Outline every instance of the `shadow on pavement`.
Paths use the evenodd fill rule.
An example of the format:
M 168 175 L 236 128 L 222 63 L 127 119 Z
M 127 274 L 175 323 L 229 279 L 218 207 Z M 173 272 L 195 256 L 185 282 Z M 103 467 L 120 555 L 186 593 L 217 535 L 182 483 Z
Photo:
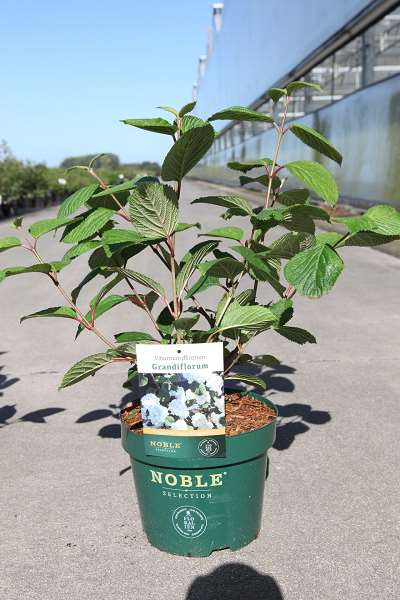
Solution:
M 17 404 L 5 404 L 0 406 L 0 428 L 10 425 L 17 422 L 47 423 L 46 418 L 54 414 L 64 411 L 64 408 L 54 407 L 43 408 L 23 414 L 21 417 L 17 415 Z M 15 377 L 11 378 L 1 372 L 4 368 L 4 365 L 0 366 L 0 397 L 4 396 L 4 391 L 14 384 L 18 382 L 19 378 Z M 9 421 L 15 417 L 17 418 L 13 421 Z M 5 352 L 0 352 L 0 354 L 5 354 Z
M 184 600 L 285 600 L 279 586 L 272 576 L 261 574 L 254 569 L 242 563 L 228 563 L 216 569 L 207 575 L 197 577 L 191 585 Z

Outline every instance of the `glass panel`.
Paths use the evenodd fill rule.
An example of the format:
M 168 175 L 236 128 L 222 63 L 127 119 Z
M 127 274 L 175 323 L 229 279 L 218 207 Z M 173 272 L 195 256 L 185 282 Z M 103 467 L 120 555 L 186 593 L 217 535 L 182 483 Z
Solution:
M 304 112 L 307 113 L 322 107 L 333 102 L 334 100 L 332 85 L 333 77 L 333 56 L 330 56 L 310 71 L 304 78 L 306 80 L 320 85 L 322 89 L 322 93 L 316 92 L 309 88 L 304 88 Z
M 366 41 L 370 54 L 370 66 L 371 70 L 370 79 L 367 83 L 375 82 L 384 79 L 400 72 L 400 8 L 398 8 L 386 16 L 366 33 Z
M 333 85 L 334 99 L 338 100 L 343 97 L 362 87 L 363 83 L 363 37 L 359 36 L 339 50 L 334 54 L 333 71 Z

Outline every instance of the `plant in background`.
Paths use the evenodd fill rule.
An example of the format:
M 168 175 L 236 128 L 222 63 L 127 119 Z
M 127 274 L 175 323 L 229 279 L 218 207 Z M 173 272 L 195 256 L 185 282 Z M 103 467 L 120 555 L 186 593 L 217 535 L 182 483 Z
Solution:
M 315 222 L 321 220 L 329 222 L 331 218 L 328 212 L 310 202 L 310 192 L 331 206 L 338 201 L 338 189 L 330 172 L 320 163 L 308 160 L 281 163 L 280 150 L 286 136 L 293 135 L 306 145 L 340 165 L 342 156 L 323 135 L 300 123 L 287 123 L 287 112 L 290 95 L 301 87 L 319 87 L 305 82 L 294 82 L 285 89 L 270 89 L 269 96 L 281 106 L 281 116 L 277 122 L 271 116 L 242 107 L 231 107 L 214 114 L 206 121 L 190 114 L 196 103 L 189 103 L 179 111 L 169 107 L 160 107 L 172 114 L 172 119 L 126 119 L 125 124 L 170 137 L 172 144 L 162 164 L 161 177 L 136 177 L 109 187 L 94 168 L 95 158 L 84 169 L 93 182 L 81 188 L 63 202 L 56 218 L 37 221 L 25 231 L 20 218 L 13 223 L 23 236 L 0 239 L 0 251 L 22 246 L 34 259 L 31 265 L 2 268 L 0 280 L 16 275 L 35 272 L 47 278 L 59 291 L 64 303 L 26 316 L 21 319 L 52 317 L 69 319 L 77 324 L 76 336 L 85 330 L 97 336 L 105 347 L 103 351 L 84 358 L 70 368 L 63 377 L 61 388 L 73 385 L 115 361 L 127 363 L 129 380 L 136 377 L 135 343 L 162 344 L 223 341 L 225 350 L 225 382 L 236 380 L 263 387 L 265 382 L 251 374 L 231 372 L 237 364 L 275 365 L 278 359 L 270 355 L 251 356 L 246 349 L 248 343 L 265 330 L 300 344 L 316 342 L 312 333 L 292 324 L 294 294 L 316 298 L 330 291 L 343 269 L 342 248 L 349 246 L 373 246 L 400 238 L 400 214 L 391 206 L 375 206 L 361 216 L 333 219 L 346 225 L 348 233 L 316 233 Z M 211 148 L 215 138 L 212 122 L 220 120 L 255 121 L 269 124 L 277 131 L 274 156 L 245 162 L 232 162 L 227 166 L 239 172 L 241 185 L 256 182 L 265 188 L 264 205 L 253 209 L 246 199 L 237 194 L 200 197 L 191 203 L 223 206 L 225 222 L 236 216 L 243 220 L 243 228 L 226 224 L 198 234 L 205 238 L 184 251 L 179 244 L 180 233 L 190 228 L 197 233 L 198 223 L 184 223 L 179 220 L 179 203 L 184 178 Z M 131 330 L 117 333 L 114 340 L 108 339 L 98 326 L 100 317 L 121 303 L 129 304 L 129 310 L 147 312 L 152 333 Z M 62 284 L 62 271 L 84 252 L 89 254 L 88 272 L 70 293 Z M 170 289 L 165 289 L 160 283 L 138 269 L 141 252 L 151 252 L 154 259 L 169 273 Z M 40 253 L 40 238 L 61 228 L 60 245 L 68 248 L 57 261 L 48 262 Z M 100 280 L 99 289 L 87 308 L 80 306 L 79 295 L 84 286 L 92 280 Z M 215 306 L 203 306 L 201 293 L 214 287 L 219 296 Z M 286 188 L 287 176 L 297 180 L 302 187 Z M 124 322 L 136 317 L 129 312 Z

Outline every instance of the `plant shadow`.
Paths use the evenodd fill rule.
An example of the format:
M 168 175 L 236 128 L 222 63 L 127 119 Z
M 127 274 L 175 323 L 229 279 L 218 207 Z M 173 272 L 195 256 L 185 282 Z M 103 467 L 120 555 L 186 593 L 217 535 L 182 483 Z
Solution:
M 0 407 L 0 428 L 6 427 L 18 422 L 47 423 L 47 417 L 56 414 L 65 410 L 64 408 L 56 407 L 41 408 L 37 410 L 26 413 L 21 416 L 17 415 L 18 410 L 16 404 L 2 404 Z M 19 381 L 19 377 L 10 377 L 6 374 L 2 373 L 4 366 L 3 364 L 0 368 L 0 397 L 4 396 L 4 391 Z M 0 354 L 5 354 L 5 352 L 0 352 Z
M 277 582 L 272 576 L 262 574 L 251 567 L 242 563 L 231 562 L 219 567 L 206 575 L 197 577 L 191 585 L 184 600 L 226 600 L 284 600 L 282 592 Z

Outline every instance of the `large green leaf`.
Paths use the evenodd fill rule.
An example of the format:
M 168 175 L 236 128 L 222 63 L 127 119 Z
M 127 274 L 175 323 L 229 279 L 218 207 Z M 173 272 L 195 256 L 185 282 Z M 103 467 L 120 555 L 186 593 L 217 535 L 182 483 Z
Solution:
M 198 235 L 201 236 L 221 237 L 223 238 L 236 240 L 238 241 L 243 239 L 244 232 L 240 227 L 227 227 L 217 228 L 210 231 L 206 233 L 200 234 Z
M 240 176 L 239 177 L 239 181 L 241 186 L 251 183 L 252 184 L 257 183 L 263 185 L 264 187 L 268 187 L 269 183 L 269 178 L 267 175 L 263 175 L 256 177 L 252 177 L 244 175 Z
M 194 167 L 209 150 L 214 140 L 215 134 L 214 130 L 211 125 L 206 125 L 201 127 L 196 127 L 183 134 L 174 144 L 167 154 L 164 160 L 161 171 L 161 176 L 164 181 L 181 181 L 184 176 Z
M 219 278 L 213 276 L 203 275 L 191 286 L 187 293 L 186 298 L 188 299 L 199 293 L 205 292 L 208 288 L 215 286 L 219 284 Z
M 221 331 L 237 328 L 243 328 L 252 331 L 256 331 L 264 329 L 270 326 L 276 321 L 276 317 L 272 311 L 265 307 L 257 305 L 255 306 L 241 306 L 234 302 L 228 307 L 218 328 Z
M 267 386 L 265 382 L 259 377 L 255 376 L 251 374 L 239 373 L 232 374 L 230 373 L 224 377 L 224 381 L 237 381 L 241 383 L 247 384 L 260 387 L 265 390 Z
M 253 357 L 253 361 L 251 361 L 257 364 L 274 368 L 280 365 L 281 363 L 275 356 L 271 355 L 258 355 Z
M 208 121 L 221 120 L 250 121 L 255 121 L 262 122 L 273 123 L 273 118 L 270 116 L 242 106 L 232 106 L 215 113 L 210 117 L 209 117 Z
M 138 176 L 134 177 L 134 178 L 114 186 L 110 186 L 94 195 L 94 198 L 99 198 L 108 196 L 112 194 L 115 195 L 124 192 L 126 192 L 132 189 L 136 186 L 138 182 L 141 178 Z
M 314 236 L 305 232 L 292 232 L 284 235 L 271 243 L 269 248 L 271 257 L 289 259 L 300 252 L 312 246 L 315 240 Z
M 64 388 L 75 384 L 91 375 L 93 375 L 100 369 L 113 361 L 113 358 L 104 353 L 98 353 L 86 357 L 72 366 L 65 374 L 60 385 L 60 388 Z
M 389 236 L 367 231 L 362 231 L 352 235 L 342 243 L 346 246 L 352 246 L 371 247 L 378 246 L 384 244 L 400 239 L 400 236 Z
M 133 271 L 132 270 L 118 267 L 108 269 L 119 273 L 123 276 L 128 278 L 152 290 L 156 293 L 161 297 L 166 297 L 165 291 L 161 284 L 160 284 L 151 278 L 139 272 Z
M 29 232 L 35 239 L 39 238 L 43 235 L 57 229 L 58 228 L 67 224 L 70 220 L 69 216 L 60 218 L 48 219 L 43 220 L 33 223 L 29 228 Z
M 289 130 L 299 139 L 305 144 L 314 149 L 341 165 L 343 159 L 341 153 L 331 144 L 329 140 L 316 130 L 302 124 L 294 124 L 289 127 Z
M 338 201 L 338 191 L 335 180 L 328 170 L 320 164 L 314 161 L 305 161 L 301 160 L 286 164 L 285 167 L 290 173 L 309 187 L 320 197 L 329 203 L 333 205 Z
M 178 222 L 178 200 L 175 192 L 170 186 L 157 183 L 147 183 L 139 186 L 133 191 L 129 201 L 131 218 L 136 231 L 142 236 L 146 238 L 164 238 L 170 236 L 176 229 Z
M 242 246 L 234 246 L 232 249 L 239 253 L 247 262 L 253 279 L 261 281 L 268 281 L 281 296 L 285 288 L 280 283 L 278 274 L 276 268 L 268 262 L 268 258 L 261 255 L 250 248 Z
M 305 204 L 308 200 L 310 193 L 308 189 L 294 189 L 283 192 L 278 196 L 277 201 L 287 207 L 292 206 L 298 204 Z
M 318 297 L 330 291 L 343 269 L 343 261 L 333 248 L 325 244 L 320 244 L 303 251 L 299 253 L 289 260 L 285 267 L 284 273 L 287 280 L 301 295 L 312 297 Z
M 208 254 L 218 246 L 218 241 L 207 241 L 196 245 L 189 251 L 180 264 L 178 273 L 176 279 L 176 285 L 178 297 L 182 294 L 189 281 L 190 278 L 199 265 L 200 265 L 207 254 Z M 188 292 L 192 294 L 201 291 L 199 285 L 196 291 L 192 291 L 193 288 Z
M 176 132 L 176 126 L 170 123 L 166 119 L 160 118 L 151 118 L 149 119 L 129 119 L 121 120 L 122 123 L 136 127 L 144 130 L 163 134 L 172 135 Z
M 13 237 L 8 237 L 0 239 L 0 253 L 12 248 L 16 247 L 21 246 L 21 242 L 19 238 Z
M 200 270 L 204 276 L 205 275 L 228 279 L 234 279 L 238 275 L 244 270 L 244 265 L 240 262 L 233 258 L 229 257 L 223 258 L 211 261 L 210 264 L 204 264 L 200 266 Z
M 91 250 L 98 248 L 102 242 L 99 240 L 90 240 L 90 241 L 78 243 L 78 244 L 70 248 L 64 255 L 63 259 L 68 259 L 70 260 L 79 256 Z
M 395 236 L 400 235 L 400 212 L 393 207 L 386 205 L 379 205 L 371 208 L 362 215 L 357 217 L 338 217 L 333 220 L 345 224 L 351 233 L 357 233 L 363 231 L 367 231 L 386 236 Z
M 268 166 L 272 165 L 272 160 L 268 158 L 260 158 L 260 159 L 249 161 L 236 161 L 228 162 L 227 165 L 229 169 L 240 171 L 245 173 L 256 168 L 264 168 Z
M 190 130 L 197 127 L 202 127 L 208 124 L 207 123 L 207 122 L 200 118 L 193 115 L 185 115 L 181 120 L 181 129 L 182 133 L 185 133 Z
M 105 296 L 117 285 L 122 281 L 124 277 L 119 272 L 115 278 L 108 281 L 92 299 L 90 302 L 90 306 L 92 310 L 96 307 Z
M 124 296 L 116 294 L 111 294 L 104 298 L 95 304 L 95 297 L 91 303 L 93 305 L 91 309 L 86 313 L 85 317 L 87 321 L 91 322 L 91 320 L 95 321 L 101 316 L 116 306 L 120 304 L 129 300 L 128 296 Z M 80 322 L 76 334 L 77 338 L 86 327 Z
M 71 295 L 71 299 L 72 299 L 75 304 L 82 289 L 93 279 L 100 274 L 103 275 L 103 274 L 99 268 L 95 268 L 85 275 L 84 277 L 78 285 L 72 290 Z
M 72 214 L 79 208 L 85 204 L 94 194 L 98 188 L 98 184 L 97 183 L 91 184 L 80 189 L 64 200 L 59 209 L 57 217 L 60 218 L 64 218 Z
M 210 204 L 220 206 L 231 209 L 234 209 L 238 215 L 245 216 L 252 214 L 252 209 L 250 205 L 247 200 L 239 196 L 207 196 L 205 197 L 197 198 L 190 203 L 193 204 Z
M 56 307 L 52 307 L 24 316 L 20 319 L 20 323 L 28 319 L 35 318 L 57 317 L 62 318 L 66 318 L 76 320 L 77 316 L 75 311 L 71 307 L 65 306 L 58 306 Z
M 147 333 L 141 332 L 130 331 L 128 332 L 123 332 L 115 334 L 115 338 L 117 342 L 121 343 L 126 342 L 148 342 L 155 341 L 153 337 Z
M 67 243 L 77 243 L 90 237 L 99 232 L 106 223 L 108 223 L 115 213 L 114 210 L 106 208 L 98 208 L 90 212 L 83 221 L 81 221 L 74 227 L 63 237 L 63 241 Z
M 175 329 L 175 330 L 184 331 L 189 331 L 198 321 L 201 315 L 197 314 L 193 316 L 186 316 L 180 317 L 180 318 L 173 321 L 173 325 Z

